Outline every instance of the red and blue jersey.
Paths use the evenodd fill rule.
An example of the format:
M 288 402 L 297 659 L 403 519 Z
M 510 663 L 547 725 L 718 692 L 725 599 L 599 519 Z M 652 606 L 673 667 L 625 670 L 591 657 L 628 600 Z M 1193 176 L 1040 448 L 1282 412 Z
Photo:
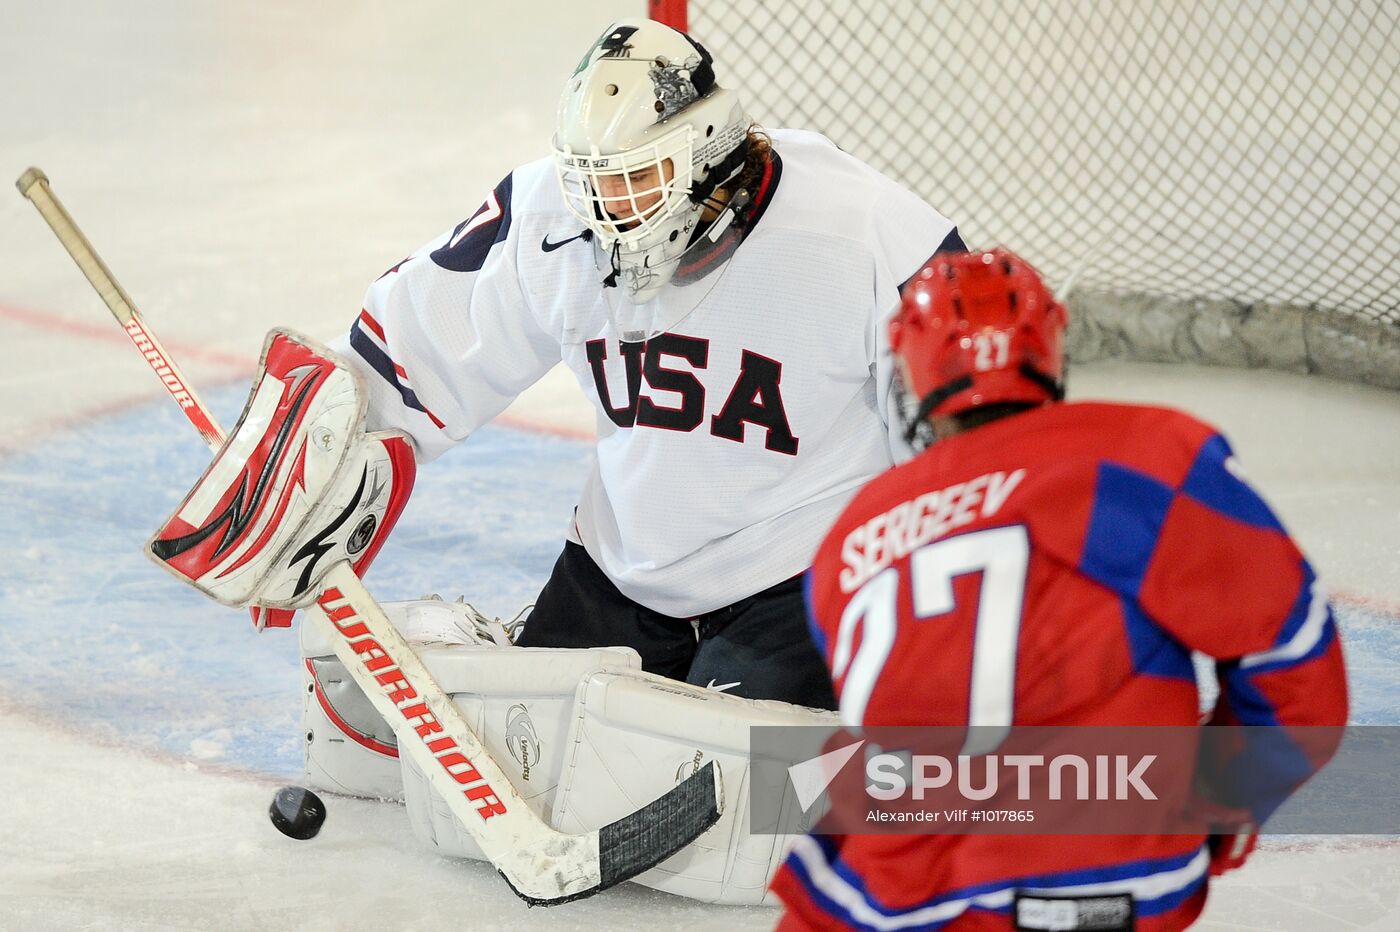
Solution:
M 1248 725 L 1343 725 L 1348 711 L 1342 654 L 1327 597 L 1309 564 L 1265 503 L 1240 476 L 1227 442 L 1212 427 L 1179 412 L 1153 407 L 1066 402 L 1015 415 L 938 442 L 915 459 L 882 475 L 860 491 L 824 540 L 808 577 L 813 634 L 831 669 L 847 726 L 1196 725 L 1201 716 L 1192 651 L 1215 658 L 1220 690 L 1212 721 Z M 1203 907 L 1209 861 L 1204 835 L 948 835 L 811 836 L 800 839 L 774 883 L 795 927 L 897 929 L 1008 929 L 1016 891 L 1131 893 L 1139 929 L 1183 929 Z M 1312 758 L 1301 777 L 1326 761 Z M 1288 787 L 1301 779 L 1292 763 Z

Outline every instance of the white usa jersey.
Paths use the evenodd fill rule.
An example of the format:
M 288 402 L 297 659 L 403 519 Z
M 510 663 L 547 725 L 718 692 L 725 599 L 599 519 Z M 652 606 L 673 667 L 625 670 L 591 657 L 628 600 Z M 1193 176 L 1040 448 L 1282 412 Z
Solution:
M 370 287 L 364 310 L 337 349 L 362 370 L 370 390 L 370 429 L 399 428 L 411 435 L 421 460 L 434 458 L 481 427 L 561 360 L 597 409 L 597 453 L 573 520 L 577 539 L 625 596 L 664 615 L 685 619 L 723 607 L 804 571 L 828 527 L 859 488 L 905 453 L 891 395 L 885 324 L 898 302 L 898 289 L 936 250 L 964 247 L 953 224 L 910 192 L 811 132 L 779 130 L 771 133 L 775 157 L 755 195 L 747 233 L 694 310 L 666 332 L 643 343 L 620 343 L 604 298 L 596 249 L 565 208 L 550 159 L 529 163 L 506 176 L 472 217 L 391 269 Z

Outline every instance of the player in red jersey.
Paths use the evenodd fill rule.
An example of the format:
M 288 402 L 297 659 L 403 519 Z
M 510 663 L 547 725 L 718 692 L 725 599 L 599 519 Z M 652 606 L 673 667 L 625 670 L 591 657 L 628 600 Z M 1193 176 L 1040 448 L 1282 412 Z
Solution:
M 818 552 L 808 580 L 813 630 L 831 670 L 847 726 L 1195 725 L 1200 719 L 1191 650 L 1215 657 L 1220 691 L 1211 722 L 1246 725 L 1344 725 L 1347 702 L 1342 654 L 1327 598 L 1305 558 L 1258 495 L 1241 478 L 1227 442 L 1215 429 L 1185 414 L 1159 407 L 1062 401 L 1064 311 L 1029 265 L 1008 252 L 937 256 L 910 281 L 889 333 L 904 384 L 918 404 L 909 429 L 930 435 L 921 455 L 871 481 L 844 511 Z M 1208 876 L 1242 863 L 1253 835 L 811 835 L 800 838 L 772 886 L 788 907 L 780 928 L 924 929 L 1109 928 L 1102 925 L 1018 925 L 1013 913 L 1018 896 L 1067 897 L 1092 913 L 1097 898 L 1131 895 L 1135 929 L 1167 930 L 1187 927 L 1204 906 Z M 1307 759 L 1302 776 L 1324 763 L 1330 748 Z

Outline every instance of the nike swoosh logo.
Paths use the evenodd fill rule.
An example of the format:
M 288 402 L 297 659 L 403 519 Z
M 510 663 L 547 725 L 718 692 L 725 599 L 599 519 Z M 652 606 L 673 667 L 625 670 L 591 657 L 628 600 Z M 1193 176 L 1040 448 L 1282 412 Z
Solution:
M 706 688 L 721 692 L 741 684 L 741 680 L 731 683 L 717 685 L 714 679 L 712 678 L 707 685 Z
M 588 237 L 590 235 L 587 230 L 575 236 L 561 241 L 550 243 L 547 233 L 542 240 L 541 249 L 545 252 L 551 252 L 571 242 Z

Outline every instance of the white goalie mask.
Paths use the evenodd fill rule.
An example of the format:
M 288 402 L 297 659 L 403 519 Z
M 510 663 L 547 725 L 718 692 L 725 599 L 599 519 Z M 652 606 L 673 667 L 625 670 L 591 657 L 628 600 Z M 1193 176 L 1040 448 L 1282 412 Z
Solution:
M 735 93 L 715 85 L 710 54 L 685 34 L 649 20 L 612 25 L 589 50 L 564 88 L 554 144 L 557 171 L 566 206 L 591 232 L 603 260 L 609 303 L 617 305 L 614 295 L 636 306 L 654 304 L 685 254 L 696 245 L 705 199 L 743 168 L 749 120 Z M 644 312 L 637 308 L 625 330 L 655 332 L 674 322 L 679 310 Z M 732 218 L 721 213 L 709 233 L 720 233 Z M 692 307 L 697 298 L 661 297 Z

